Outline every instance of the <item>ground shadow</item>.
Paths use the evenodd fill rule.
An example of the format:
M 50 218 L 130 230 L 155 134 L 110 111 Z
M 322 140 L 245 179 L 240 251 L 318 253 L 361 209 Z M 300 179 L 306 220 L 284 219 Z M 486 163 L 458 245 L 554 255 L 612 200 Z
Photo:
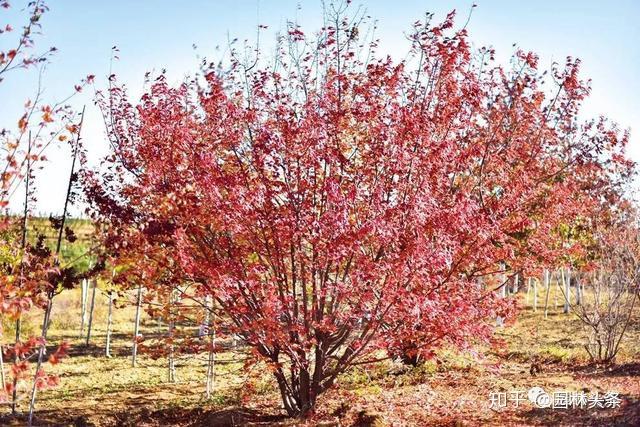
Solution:
M 229 408 L 221 410 L 207 410 L 199 408 L 192 409 L 178 408 L 155 410 L 143 407 L 137 410 L 133 408 L 127 411 L 95 413 L 100 419 L 99 424 L 125 427 L 142 426 L 170 426 L 189 427 L 212 426 L 261 426 L 292 425 L 284 414 L 270 414 L 247 408 Z M 97 425 L 83 416 L 57 411 L 45 411 L 39 411 L 34 421 L 34 426 L 51 427 L 65 426 L 88 427 Z M 0 418 L 0 425 L 25 425 L 27 420 L 25 416 L 14 417 L 4 416 Z
M 557 426 L 638 426 L 640 425 L 640 401 L 630 396 L 620 395 L 624 403 L 620 408 L 610 409 L 612 408 L 571 409 L 534 408 L 520 416 L 526 420 L 526 424 Z
M 582 366 L 577 366 L 572 370 L 577 373 L 588 375 L 595 378 L 612 377 L 640 377 L 640 362 L 633 362 L 614 365 L 604 365 L 590 364 Z

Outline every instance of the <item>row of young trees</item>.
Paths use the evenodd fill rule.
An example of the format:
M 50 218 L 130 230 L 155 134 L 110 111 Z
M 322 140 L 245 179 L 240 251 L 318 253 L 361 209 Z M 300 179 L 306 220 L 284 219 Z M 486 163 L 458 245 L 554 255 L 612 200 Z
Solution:
M 592 234 L 597 240 L 597 244 L 589 253 L 594 257 L 589 264 L 576 273 L 569 268 L 553 272 L 545 270 L 542 275 L 542 279 L 529 278 L 525 300 L 535 313 L 539 308 L 538 295 L 538 285 L 542 284 L 544 319 L 549 314 L 551 289 L 555 287 L 553 306 L 558 310 L 558 294 L 563 298 L 563 311 L 566 315 L 571 312 L 580 320 L 585 330 L 587 338 L 584 346 L 592 361 L 599 363 L 610 363 L 616 358 L 623 338 L 627 330 L 633 323 L 637 315 L 635 310 L 640 293 L 638 287 L 638 275 L 640 271 L 640 238 L 636 228 L 625 223 L 610 225 L 604 230 L 595 230 Z
M 3 176 L 3 201 L 9 202 L 16 182 L 27 184 L 23 217 L 6 215 L 2 231 L 3 264 L 1 314 L 17 320 L 34 305 L 46 311 L 41 336 L 26 342 L 20 335 L 4 354 L 14 360 L 8 396 L 28 370 L 27 360 L 37 363 L 30 410 L 38 389 L 48 378 L 42 369 L 52 299 L 59 291 L 103 270 L 120 288 L 136 290 L 139 305 L 169 324 L 168 339 L 160 346 L 145 346 L 136 339 L 133 347 L 172 357 L 178 351 L 208 351 L 210 360 L 215 357 L 215 337 L 206 343 L 177 337 L 175 325 L 194 318 L 222 334 L 239 336 L 257 361 L 265 363 L 273 374 L 289 416 L 309 416 L 322 395 L 352 366 L 398 357 L 412 364 L 429 357 L 444 343 L 463 348 L 489 341 L 497 317 L 507 318 L 515 312 L 514 300 L 500 297 L 512 276 L 529 277 L 559 265 L 594 271 L 611 271 L 615 267 L 605 251 L 617 236 L 636 230 L 635 211 L 623 196 L 634 166 L 623 154 L 629 136 L 604 118 L 584 122 L 578 114 L 590 87 L 578 77 L 579 61 L 572 58 L 541 73 L 536 54 L 516 51 L 508 68 L 494 64 L 493 49 L 472 49 L 466 28 L 455 27 L 453 12 L 442 23 L 434 24 L 430 15 L 412 25 L 409 54 L 400 62 L 380 54 L 365 17 L 346 3 L 327 6 L 323 28 L 312 36 L 292 22 L 278 39 L 275 56 L 265 61 L 259 49 L 230 47 L 227 66 L 204 64 L 201 75 L 178 86 L 169 85 L 164 75 L 157 76 L 139 102 L 131 101 L 114 76 L 96 98 L 104 117 L 111 151 L 99 168 L 75 170 L 76 157 L 83 165 L 80 141 L 81 118 L 62 106 L 45 107 L 33 102 L 18 125 L 18 133 L 5 137 L 10 154 Z M 34 152 L 50 144 L 35 130 L 61 125 L 46 138 L 72 141 L 73 161 L 63 216 L 54 222 L 59 236 L 55 250 L 26 237 Z M 89 211 L 99 228 L 100 256 L 92 269 L 81 271 L 60 262 L 60 244 L 66 233 L 67 206 L 80 175 Z M 0 53 L 0 67 L 7 71 L 31 41 L 29 25 L 17 50 Z M 35 1 L 30 25 L 36 25 L 45 8 Z M 41 124 L 31 117 L 41 112 Z M 24 66 L 39 62 L 25 58 Z
M 172 296 L 178 288 L 183 299 L 213 302 L 207 306 L 222 330 L 238 335 L 272 371 L 288 415 L 305 416 L 313 412 L 318 399 L 349 367 L 398 356 L 410 362 L 429 357 L 442 342 L 463 347 L 487 341 L 498 316 L 505 318 L 513 312 L 512 300 L 499 297 L 510 272 L 530 276 L 543 268 L 577 259 L 588 261 L 597 242 L 592 232 L 596 227 L 635 226 L 632 208 L 625 203 L 622 190 L 631 177 L 632 165 L 623 154 L 628 136 L 603 118 L 585 122 L 579 118 L 580 103 L 590 91 L 578 75 L 579 61 L 570 58 L 547 73 L 539 72 L 536 54 L 517 51 L 508 69 L 493 63 L 492 49 L 471 49 L 466 29 L 455 29 L 453 12 L 440 24 L 433 24 L 430 16 L 414 24 L 407 58 L 398 62 L 377 52 L 378 40 L 364 40 L 366 20 L 346 4 L 328 7 L 323 28 L 311 37 L 293 23 L 278 41 L 275 57 L 263 62 L 258 49 L 253 57 L 230 46 L 229 67 L 205 66 L 201 77 L 173 87 L 160 74 L 137 104 L 114 79 L 99 99 L 113 150 L 100 171 L 88 171 L 84 178 L 94 217 L 103 227 L 105 248 L 116 264 L 126 266 L 116 279 L 125 286 L 144 287 L 154 301 L 165 301 L 163 314 L 174 319 L 187 310 L 172 310 Z

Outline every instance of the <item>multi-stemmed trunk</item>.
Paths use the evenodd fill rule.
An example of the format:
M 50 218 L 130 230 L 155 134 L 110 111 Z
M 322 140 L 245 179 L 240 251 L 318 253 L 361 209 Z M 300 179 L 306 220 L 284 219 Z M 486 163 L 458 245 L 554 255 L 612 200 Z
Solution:
M 354 346 L 357 339 L 347 345 L 349 337 L 353 338 L 352 333 L 355 329 L 347 327 L 343 328 L 337 335 L 329 336 L 322 334 L 315 334 L 316 343 L 306 351 L 300 350 L 295 355 L 289 354 L 284 357 L 277 347 L 269 349 L 264 346 L 257 345 L 258 352 L 270 359 L 284 408 L 290 417 L 306 418 L 314 412 L 318 398 L 323 393 L 331 388 L 339 375 L 345 371 L 367 346 L 372 336 L 366 331 L 372 331 L 371 325 L 365 325 L 357 334 L 361 340 L 362 346 Z M 308 362 L 294 363 L 293 360 Z
M 289 382 L 283 370 L 279 369 L 274 373 L 278 385 L 284 407 L 289 416 L 303 418 L 312 413 L 315 408 L 318 395 L 322 392 L 319 386 L 310 374 L 308 370 L 302 369 L 296 374 L 297 378 L 293 377 Z

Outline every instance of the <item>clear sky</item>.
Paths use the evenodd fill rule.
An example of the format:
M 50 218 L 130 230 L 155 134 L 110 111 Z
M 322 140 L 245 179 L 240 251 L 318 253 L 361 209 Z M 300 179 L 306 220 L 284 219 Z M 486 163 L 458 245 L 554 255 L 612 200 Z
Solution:
M 114 0 L 107 1 L 49 0 L 50 11 L 42 20 L 43 34 L 36 39 L 39 47 L 56 46 L 59 50 L 47 70 L 45 99 L 56 100 L 69 93 L 75 83 L 88 74 L 96 74 L 98 87 L 103 86 L 108 73 L 111 47 L 117 45 L 121 56 L 113 70 L 135 93 L 139 93 L 145 72 L 166 69 L 170 79 L 176 82 L 197 71 L 198 55 L 214 58 L 216 45 L 226 46 L 227 37 L 254 40 L 258 23 L 270 26 L 263 38 L 267 44 L 273 40 L 275 31 L 283 28 L 287 20 L 298 20 L 307 32 L 318 29 L 321 21 L 320 0 L 262 0 L 174 1 L 156 0 L 136 1 Z M 607 2 L 591 0 L 537 0 L 533 1 L 477 0 L 469 27 L 471 40 L 476 46 L 491 45 L 497 49 L 499 61 L 507 61 L 513 51 L 512 44 L 539 53 L 541 66 L 548 66 L 554 61 L 563 62 L 567 55 L 577 56 L 583 60 L 583 77 L 592 79 L 592 95 L 585 105 L 585 116 L 605 115 L 632 131 L 630 155 L 640 162 L 640 0 L 615 0 Z M 378 34 L 382 42 L 380 51 L 395 54 L 406 51 L 405 31 L 427 11 L 436 13 L 436 20 L 443 18 L 449 10 L 457 9 L 461 25 L 473 2 L 464 0 L 426 0 L 420 1 L 354 0 L 354 6 L 361 4 L 378 22 Z M 38 212 L 61 212 L 68 173 L 67 147 L 61 146 L 47 152 L 52 162 L 39 172 Z M 35 71 L 26 75 L 11 74 L 0 86 L 0 127 L 15 127 L 23 101 L 32 96 Z M 73 100 L 80 110 L 86 103 L 87 112 L 83 134 L 91 159 L 97 159 L 106 152 L 104 133 L 90 90 Z M 16 28 L 21 21 L 14 19 L 27 1 L 12 0 L 12 10 L 0 13 L 0 22 L 10 21 Z M 0 38 L 0 51 L 5 49 L 3 38 Z

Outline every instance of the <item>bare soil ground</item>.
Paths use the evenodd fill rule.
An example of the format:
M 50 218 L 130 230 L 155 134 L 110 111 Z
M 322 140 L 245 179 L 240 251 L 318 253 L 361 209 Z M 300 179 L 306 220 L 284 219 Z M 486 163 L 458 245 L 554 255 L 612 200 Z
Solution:
M 498 337 L 504 344 L 484 352 L 482 358 L 446 350 L 440 351 L 435 359 L 417 368 L 407 368 L 391 362 L 355 369 L 343 376 L 338 387 L 321 398 L 317 414 L 306 425 L 375 426 L 499 426 L 554 425 L 640 426 L 640 328 L 637 323 L 628 333 L 616 365 L 596 366 L 589 363 L 583 345 L 583 334 L 579 321 L 552 308 L 548 319 L 526 307 L 515 323 L 499 330 Z M 271 379 L 260 364 L 244 371 L 242 349 L 218 354 L 215 395 L 209 401 L 204 399 L 206 354 L 180 356 L 177 362 L 177 384 L 167 382 L 168 371 L 165 357 L 155 360 L 143 354 L 136 369 L 132 367 L 130 358 L 133 311 L 132 307 L 117 310 L 115 314 L 113 358 L 103 356 L 106 321 L 106 298 L 101 294 L 96 305 L 95 326 L 90 345 L 86 346 L 78 337 L 79 319 L 79 291 L 68 291 L 58 298 L 54 310 L 51 339 L 56 342 L 66 338 L 71 344 L 70 356 L 53 369 L 60 375 L 60 386 L 39 394 L 36 425 L 113 426 L 193 426 L 300 425 L 304 423 L 286 418 L 280 406 L 277 392 Z M 516 405 L 511 400 L 502 408 L 490 408 L 490 394 L 502 392 L 525 391 L 534 386 L 542 387 L 546 391 L 582 391 L 592 393 L 618 392 L 622 400 L 620 408 L 568 409 L 536 408 L 527 400 Z M 167 327 L 143 316 L 142 332 L 147 335 L 161 334 Z M 0 425 L 24 425 L 26 419 L 10 417 L 8 407 L 0 407 Z M 531 375 L 531 364 L 539 365 L 541 372 Z M 24 413 L 28 406 L 23 400 L 19 409 Z M 39 319 L 34 318 L 31 327 L 35 329 Z

